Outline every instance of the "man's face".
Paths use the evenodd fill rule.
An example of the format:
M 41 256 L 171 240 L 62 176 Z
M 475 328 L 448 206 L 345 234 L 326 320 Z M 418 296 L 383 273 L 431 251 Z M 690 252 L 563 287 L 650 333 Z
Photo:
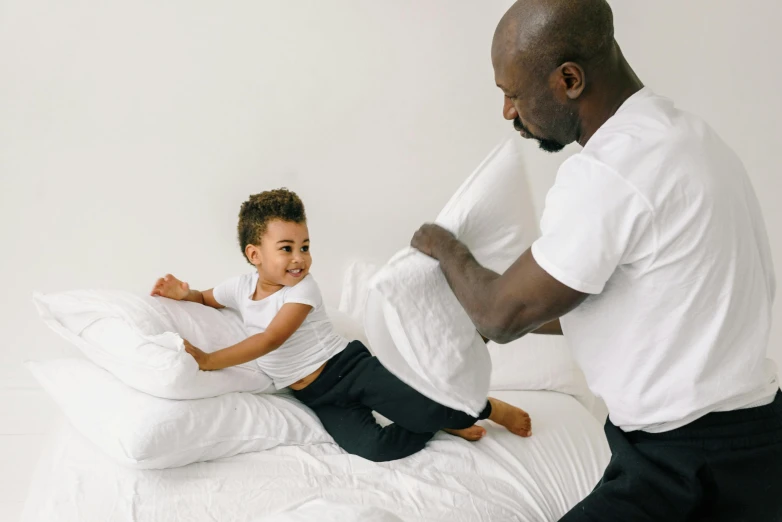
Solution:
M 557 152 L 576 139 L 579 120 L 574 110 L 558 102 L 549 86 L 549 78 L 527 74 L 533 68 L 524 66 L 521 60 L 511 60 L 503 56 L 492 56 L 496 83 L 504 93 L 503 117 L 513 122 L 513 126 L 524 138 L 537 140 L 541 149 L 548 152 Z

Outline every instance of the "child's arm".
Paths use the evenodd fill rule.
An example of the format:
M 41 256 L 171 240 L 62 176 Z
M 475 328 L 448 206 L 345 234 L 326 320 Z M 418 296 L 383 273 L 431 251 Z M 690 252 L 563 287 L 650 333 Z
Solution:
M 213 289 L 206 290 L 202 292 L 197 290 L 190 290 L 188 283 L 179 280 L 170 273 L 165 276 L 157 280 L 150 294 L 152 296 L 157 295 L 177 300 L 185 300 L 200 303 L 218 309 L 225 307 L 214 299 L 213 293 Z
M 245 363 L 263 356 L 279 348 L 301 325 L 312 309 L 312 306 L 298 303 L 285 303 L 265 331 L 251 336 L 237 344 L 211 353 L 206 353 L 195 347 L 185 340 L 185 350 L 195 358 L 201 370 L 217 370 Z

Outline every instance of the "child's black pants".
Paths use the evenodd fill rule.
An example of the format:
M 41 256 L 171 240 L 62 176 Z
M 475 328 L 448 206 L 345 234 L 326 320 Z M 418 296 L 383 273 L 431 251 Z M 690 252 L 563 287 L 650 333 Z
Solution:
M 315 412 L 328 432 L 344 450 L 373 461 L 386 461 L 400 459 L 420 451 L 436 432 L 442 429 L 462 429 L 472 426 L 477 420 L 488 418 L 491 412 L 491 406 L 488 402 L 478 418 L 442 405 L 421 394 L 390 373 L 367 349 L 360 341 L 353 341 L 341 352 L 328 361 L 324 369 L 317 379 L 305 389 L 294 392 L 295 397 L 308 406 Z M 372 414 L 374 410 L 394 423 L 384 427 L 380 426 Z

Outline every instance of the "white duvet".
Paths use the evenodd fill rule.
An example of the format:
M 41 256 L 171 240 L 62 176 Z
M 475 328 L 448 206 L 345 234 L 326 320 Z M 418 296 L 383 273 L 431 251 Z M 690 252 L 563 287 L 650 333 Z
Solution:
M 376 464 L 344 453 L 332 443 L 295 447 L 282 447 L 164 470 L 134 470 L 117 465 L 101 453 L 62 419 L 51 435 L 38 463 L 23 514 L 22 522 L 154 522 L 263 522 L 311 520 L 439 521 L 450 522 L 554 521 L 593 489 L 610 457 L 600 424 L 573 397 L 555 392 L 495 392 L 497 397 L 525 408 L 533 418 L 533 437 L 519 438 L 485 420 L 489 435 L 475 444 L 439 433 L 424 451 L 400 461 Z

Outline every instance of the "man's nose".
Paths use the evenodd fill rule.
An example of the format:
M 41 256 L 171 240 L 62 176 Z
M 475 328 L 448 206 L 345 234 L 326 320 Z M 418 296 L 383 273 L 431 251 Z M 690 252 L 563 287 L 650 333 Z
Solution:
M 503 117 L 507 120 L 514 120 L 518 116 L 518 112 L 516 111 L 515 107 L 510 99 L 506 96 L 504 98 L 503 113 Z

